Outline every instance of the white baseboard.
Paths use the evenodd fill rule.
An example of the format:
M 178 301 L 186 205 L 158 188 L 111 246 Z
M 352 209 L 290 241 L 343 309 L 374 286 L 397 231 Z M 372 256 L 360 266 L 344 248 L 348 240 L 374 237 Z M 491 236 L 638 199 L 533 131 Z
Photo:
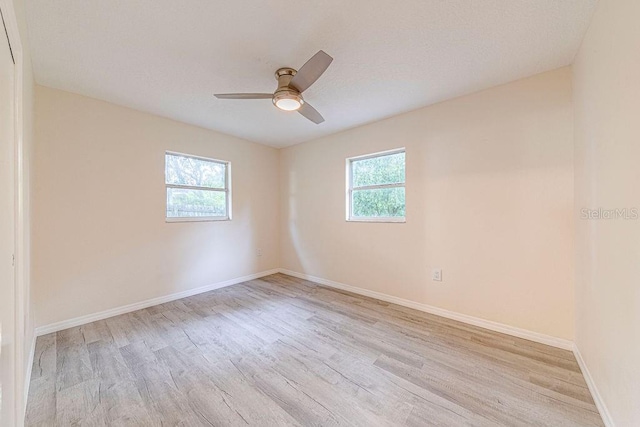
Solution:
M 574 345 L 573 350 L 576 359 L 584 377 L 601 417 L 606 427 L 615 427 L 613 420 L 600 394 L 583 358 L 577 345 Z
M 496 322 L 475 317 L 424 304 L 377 292 L 297 272 L 281 268 L 279 271 L 284 274 L 314 282 L 320 284 L 399 305 L 472 325 L 532 341 L 571 351 L 574 347 L 573 342 L 565 339 L 555 337 L 540 333 L 519 328 Z
M 141 309 L 198 294 L 277 273 L 279 272 L 327 286 L 347 291 L 414 309 L 458 321 L 502 333 L 567 350 L 574 351 L 574 345 L 571 341 L 508 325 L 467 315 L 377 292 L 285 269 L 280 268 L 265 271 L 204 286 L 115 308 L 38 327 L 35 331 L 35 337 L 55 332 Z
M 150 299 L 100 312 L 74 318 L 38 327 L 35 332 L 35 336 L 40 336 L 70 328 L 134 311 L 160 304 L 183 298 L 255 279 L 273 274 L 278 273 L 280 269 L 273 269 L 220 282 L 168 295 Z

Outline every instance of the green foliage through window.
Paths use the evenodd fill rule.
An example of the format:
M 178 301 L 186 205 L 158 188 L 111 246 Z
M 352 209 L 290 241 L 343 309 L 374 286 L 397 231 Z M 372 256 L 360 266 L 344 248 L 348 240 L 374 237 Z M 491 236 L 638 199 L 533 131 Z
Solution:
M 400 152 L 361 159 L 351 159 L 351 218 L 403 218 L 405 214 L 405 152 Z
M 166 154 L 166 160 L 165 164 L 166 170 L 166 183 L 171 184 L 224 189 L 226 177 L 226 164 L 192 157 L 170 154 Z
M 222 218 L 228 217 L 228 206 L 227 163 L 175 154 L 167 153 L 165 157 L 165 173 L 167 198 L 166 211 L 166 218 L 172 218 L 209 217 Z
M 353 187 L 355 188 L 364 186 L 390 184 L 405 183 L 405 152 L 392 154 L 352 161 L 353 179 Z

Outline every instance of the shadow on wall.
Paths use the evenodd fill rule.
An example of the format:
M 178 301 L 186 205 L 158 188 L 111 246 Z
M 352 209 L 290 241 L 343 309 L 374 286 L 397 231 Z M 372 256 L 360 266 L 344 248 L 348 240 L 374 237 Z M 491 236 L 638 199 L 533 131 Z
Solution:
M 298 230 L 298 218 L 297 214 L 298 210 L 297 201 L 297 188 L 296 171 L 288 171 L 288 195 L 287 216 L 286 220 L 288 233 L 288 237 L 294 249 L 294 252 L 297 256 L 297 264 L 301 266 L 303 272 L 310 271 L 311 266 L 309 264 L 305 255 L 305 249 L 302 244 Z

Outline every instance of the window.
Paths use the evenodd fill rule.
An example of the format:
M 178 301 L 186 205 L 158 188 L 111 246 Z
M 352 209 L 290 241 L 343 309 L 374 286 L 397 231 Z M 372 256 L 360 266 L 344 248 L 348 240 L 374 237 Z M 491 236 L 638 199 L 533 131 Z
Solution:
M 405 222 L 405 149 L 391 151 L 347 159 L 348 181 L 347 220 L 354 221 Z
M 190 221 L 227 220 L 231 219 L 230 164 L 227 162 L 171 152 L 165 153 L 166 212 L 166 221 Z

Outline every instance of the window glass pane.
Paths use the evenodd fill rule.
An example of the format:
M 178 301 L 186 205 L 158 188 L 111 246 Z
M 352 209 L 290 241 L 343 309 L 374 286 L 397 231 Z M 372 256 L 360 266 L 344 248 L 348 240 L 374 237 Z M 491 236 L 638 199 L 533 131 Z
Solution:
M 352 167 L 353 187 L 358 187 L 362 186 L 388 184 L 401 183 L 405 183 L 405 152 L 360 160 L 356 160 L 352 161 Z
M 358 217 L 372 218 L 381 217 L 405 217 L 405 187 L 397 187 L 395 188 L 390 188 L 363 190 L 354 190 L 352 196 L 352 217 Z
M 167 188 L 167 210 L 166 215 L 168 218 L 173 217 L 227 217 L 226 200 L 225 191 L 198 190 L 175 188 Z
M 226 172 L 225 174 L 226 165 L 221 163 L 177 155 L 166 154 L 165 170 L 166 180 L 166 184 L 174 184 L 205 187 L 220 188 L 225 188 Z

